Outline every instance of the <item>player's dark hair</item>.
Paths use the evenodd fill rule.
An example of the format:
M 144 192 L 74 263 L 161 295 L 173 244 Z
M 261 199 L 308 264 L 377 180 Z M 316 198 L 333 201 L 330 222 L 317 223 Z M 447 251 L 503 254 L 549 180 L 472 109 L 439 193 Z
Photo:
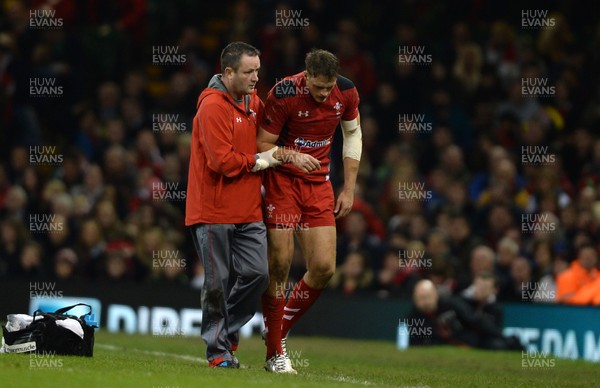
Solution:
M 323 76 L 329 79 L 337 77 L 339 70 L 339 60 L 335 55 L 328 51 L 320 49 L 313 49 L 306 55 L 305 62 L 306 69 L 309 74 L 314 77 Z
M 243 55 L 247 55 L 252 57 L 260 55 L 260 51 L 252 45 L 242 42 L 232 42 L 225 47 L 222 51 L 220 57 L 221 71 L 224 72 L 226 67 L 230 67 L 236 72 L 240 64 L 240 60 Z

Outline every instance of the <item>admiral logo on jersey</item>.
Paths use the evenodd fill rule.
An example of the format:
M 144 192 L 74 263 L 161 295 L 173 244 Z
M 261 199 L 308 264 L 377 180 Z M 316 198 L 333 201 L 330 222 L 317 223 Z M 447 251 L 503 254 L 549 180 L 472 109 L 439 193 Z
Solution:
M 321 147 L 329 145 L 331 140 L 330 138 L 323 140 L 319 141 L 315 141 L 307 140 L 301 137 L 294 139 L 294 144 L 297 146 L 301 147 L 312 148 Z

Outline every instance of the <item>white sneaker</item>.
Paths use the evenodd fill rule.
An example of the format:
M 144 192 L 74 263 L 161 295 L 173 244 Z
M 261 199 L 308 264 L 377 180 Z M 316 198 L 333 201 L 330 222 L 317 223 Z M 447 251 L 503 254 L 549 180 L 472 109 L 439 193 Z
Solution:
M 297 374 L 297 371 L 292 367 L 291 362 L 288 358 L 283 355 L 277 354 L 268 360 L 267 360 L 265 364 L 265 370 L 269 372 L 280 373 Z

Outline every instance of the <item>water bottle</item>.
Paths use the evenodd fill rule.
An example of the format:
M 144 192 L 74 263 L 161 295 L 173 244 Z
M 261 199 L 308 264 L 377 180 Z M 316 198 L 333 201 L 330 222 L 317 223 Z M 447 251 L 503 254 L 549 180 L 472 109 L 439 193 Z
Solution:
M 398 351 L 399 350 L 406 350 L 409 346 L 409 327 L 406 322 L 400 320 L 398 325 L 397 332 L 397 338 L 396 343 Z

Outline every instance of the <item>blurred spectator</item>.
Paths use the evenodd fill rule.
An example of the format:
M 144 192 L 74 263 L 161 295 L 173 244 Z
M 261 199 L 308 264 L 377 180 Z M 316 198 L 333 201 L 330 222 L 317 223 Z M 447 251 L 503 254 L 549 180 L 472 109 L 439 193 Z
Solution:
M 524 257 L 517 257 L 512 261 L 510 271 L 511 277 L 509 283 L 504 286 L 501 290 L 499 296 L 500 301 L 505 302 L 528 302 L 532 301 L 534 293 L 526 292 L 535 288 L 532 273 L 532 266 L 529 260 Z
M 156 269 L 153 266 L 153 260 L 160 251 L 165 242 L 163 231 L 158 227 L 152 227 L 141 232 L 135 244 L 135 255 L 142 265 L 146 267 Z
M 433 283 L 428 280 L 421 280 L 416 284 L 413 295 L 414 307 L 409 316 L 408 320 L 414 325 L 418 325 L 421 330 L 430 335 L 416 336 L 411 336 L 410 341 L 411 345 L 436 345 L 449 344 L 459 346 L 468 346 L 500 350 L 521 349 L 515 339 L 508 339 L 502 336 L 501 326 L 496 326 L 492 320 L 475 314 L 465 302 L 459 298 L 444 298 L 439 296 Z
M 387 297 L 391 296 L 408 298 L 412 293 L 415 284 L 421 277 L 418 266 L 409 264 L 405 258 L 399 258 L 398 251 L 389 250 L 384 256 L 382 268 L 377 275 L 376 287 L 378 291 L 377 294 L 381 297 Z
M 555 260 L 553 248 L 550 242 L 545 240 L 539 240 L 534 243 L 532 250 L 532 254 L 534 266 L 534 278 L 538 280 L 545 276 L 553 274 L 553 264 Z
M 503 323 L 503 319 L 502 312 L 497 303 L 497 294 L 499 290 L 497 279 L 492 273 L 486 273 L 484 272 L 477 275 L 471 285 L 460 294 L 461 298 L 471 307 L 475 314 L 481 319 L 485 319 L 489 320 L 498 327 L 502 327 Z
M 101 168 L 97 164 L 94 164 L 87 166 L 83 180 L 83 184 L 72 187 L 71 193 L 74 195 L 80 194 L 86 197 L 88 206 L 93 207 L 102 196 L 104 194 L 105 188 L 103 182 L 103 176 Z
M 441 229 L 433 229 L 427 237 L 424 255 L 428 261 L 424 262 L 427 266 L 423 271 L 426 277 L 433 281 L 440 295 L 445 296 L 452 295 L 455 284 L 455 274 L 454 269 L 458 266 L 457 259 L 452 256 L 449 244 L 449 239 L 445 232 Z M 419 249 L 411 249 L 409 245 L 408 251 L 419 252 Z
M 504 289 L 511 283 L 511 271 L 512 265 L 519 255 L 519 245 L 512 238 L 504 237 L 498 242 L 497 249 L 497 259 L 495 271 L 499 279 L 499 288 Z
M 102 234 L 107 241 L 108 241 L 122 237 L 123 233 L 122 227 L 115 208 L 112 202 L 107 200 L 105 200 L 98 203 L 96 207 L 95 217 L 99 225 L 102 230 Z
M 463 90 L 467 94 L 474 94 L 478 87 L 481 79 L 481 69 L 483 62 L 482 53 L 480 48 L 477 44 L 469 43 L 459 48 L 455 64 L 454 63 L 453 73 L 459 82 Z
M 538 287 L 541 292 L 536 292 L 534 295 L 534 302 L 551 303 L 557 303 L 557 277 L 568 268 L 568 263 L 561 258 L 557 257 L 552 264 L 552 272 L 545 275 L 540 278 L 537 283 Z
M 592 245 L 586 244 L 581 246 L 578 250 L 577 258 L 571 263 L 568 269 L 558 275 L 556 283 L 557 287 L 556 292 L 557 302 L 561 303 L 581 305 L 587 305 L 589 304 L 600 305 L 600 279 L 597 268 L 598 256 L 597 249 Z
M 506 23 L 501 21 L 495 21 L 491 27 L 491 35 L 485 52 L 486 62 L 494 65 L 497 70 L 499 76 L 505 83 L 509 80 L 516 78 L 519 72 L 517 61 L 517 39 L 515 31 L 513 27 Z
M 381 247 L 379 238 L 375 235 L 370 233 L 367 228 L 367 223 L 362 212 L 353 210 L 346 216 L 345 225 L 345 229 L 339 239 L 338 246 L 337 257 L 340 259 L 345 258 L 349 253 L 360 250 L 364 251 L 371 257 L 378 257 L 381 253 Z
M 456 273 L 468 271 L 469 269 L 469 262 L 472 250 L 482 243 L 481 239 L 472 233 L 471 227 L 468 219 L 466 215 L 462 213 L 452 213 L 449 218 L 449 224 L 447 232 L 450 239 L 450 246 L 452 255 L 458 260 L 458 266 L 454 268 Z
M 4 203 L 4 207 L 2 210 L 2 214 L 3 218 L 8 218 L 25 221 L 28 217 L 26 216 L 27 208 L 27 194 L 24 189 L 20 186 L 13 186 L 8 189 Z
M 115 281 L 133 281 L 137 279 L 138 273 L 138 266 L 136 262 L 134 254 L 135 250 L 133 244 L 125 240 L 113 240 L 105 245 L 104 254 L 96 262 L 98 278 L 102 280 Z
M 495 264 L 495 253 L 491 248 L 485 245 L 479 245 L 472 250 L 470 258 L 469 271 L 468 273 L 462 272 L 457 275 L 457 280 L 456 291 L 459 292 L 467 288 L 474 280 L 476 276 L 482 273 L 493 273 Z
M 161 245 L 160 249 L 153 253 L 152 266 L 152 271 L 156 280 L 164 282 L 183 284 L 187 284 L 189 281 L 187 273 L 187 267 L 191 264 L 189 260 L 183 256 L 182 252 L 178 249 L 177 245 L 170 241 L 166 241 Z
M 119 114 L 120 89 L 118 85 L 112 82 L 106 82 L 99 87 L 98 92 L 98 116 L 102 122 L 103 121 L 116 118 Z
M 44 258 L 42 248 L 38 243 L 31 241 L 25 243 L 21 251 L 18 264 L 15 269 L 13 276 L 20 279 L 38 279 L 45 278 L 47 272 L 44 266 Z
M 89 219 L 84 222 L 81 227 L 81 231 L 78 240 L 78 245 L 76 250 L 81 261 L 81 270 L 83 271 L 83 275 L 88 278 L 94 278 L 99 275 L 102 259 L 105 252 L 106 242 L 102 234 L 101 227 L 96 220 Z
M 27 234 L 26 230 L 22 222 L 16 219 L 6 218 L 0 224 L 0 279 L 4 279 L 15 273 L 18 265 L 23 247 L 26 242 Z
M 52 232 L 45 234 L 43 243 L 44 250 L 48 256 L 53 258 L 59 250 L 73 246 L 73 240 L 71 234 L 71 229 L 68 218 L 61 214 L 57 213 L 49 223 L 48 229 Z
M 133 279 L 133 275 L 127 265 L 126 259 L 123 253 L 117 250 L 112 250 L 107 253 L 103 262 L 104 265 L 103 270 L 103 278 L 107 280 L 112 282 L 132 280 Z
M 366 291 L 371 291 L 374 276 L 373 271 L 369 268 L 368 255 L 364 252 L 356 251 L 348 254 L 345 258 L 342 264 L 336 271 L 329 283 L 329 287 L 340 291 L 347 295 L 362 293 Z
M 338 56 L 342 73 L 348 78 L 354 80 L 358 89 L 361 90 L 360 94 L 366 98 L 371 97 L 375 90 L 376 86 L 376 72 L 373 66 L 372 59 L 368 52 L 359 49 L 356 39 L 348 33 L 340 33 L 336 42 L 336 55 Z M 347 19 L 338 23 L 350 23 L 354 24 L 356 22 Z M 355 25 L 351 28 L 358 29 Z
M 56 278 L 62 281 L 67 280 L 73 280 L 77 279 L 78 271 L 77 272 L 78 258 L 76 252 L 70 248 L 64 248 L 59 250 L 54 257 L 54 274 Z

